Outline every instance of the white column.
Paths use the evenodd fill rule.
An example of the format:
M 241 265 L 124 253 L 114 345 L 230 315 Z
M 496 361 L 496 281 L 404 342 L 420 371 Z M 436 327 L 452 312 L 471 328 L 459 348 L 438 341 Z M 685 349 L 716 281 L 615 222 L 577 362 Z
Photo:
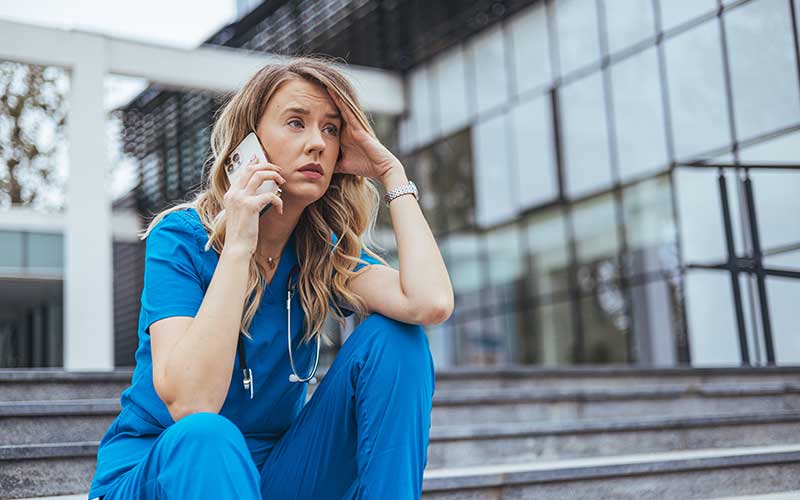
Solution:
M 69 370 L 108 370 L 113 368 L 113 321 L 111 199 L 106 180 L 109 168 L 107 157 L 104 106 L 104 79 L 107 72 L 107 42 L 100 37 L 75 32 L 72 39 L 79 49 L 74 52 L 75 63 L 72 69 L 67 130 L 69 154 L 69 169 L 66 198 L 64 306 L 65 319 L 64 342 L 64 369 Z

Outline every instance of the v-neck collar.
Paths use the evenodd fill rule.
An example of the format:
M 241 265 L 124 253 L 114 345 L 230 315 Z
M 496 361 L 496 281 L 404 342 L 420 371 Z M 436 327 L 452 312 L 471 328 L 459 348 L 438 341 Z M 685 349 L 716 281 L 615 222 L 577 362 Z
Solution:
M 296 260 L 296 255 L 294 245 L 294 231 L 292 231 L 281 253 L 277 268 L 270 281 L 266 286 L 266 291 L 269 295 L 274 297 L 278 289 L 278 283 L 283 283 L 279 286 L 286 287 L 287 285 L 286 280 L 288 277 L 288 271 L 294 264 Z

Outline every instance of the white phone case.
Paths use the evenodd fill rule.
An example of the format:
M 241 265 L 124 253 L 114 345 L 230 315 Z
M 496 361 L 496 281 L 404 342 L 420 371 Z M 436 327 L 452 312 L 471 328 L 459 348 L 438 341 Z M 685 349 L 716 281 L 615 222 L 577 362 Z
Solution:
M 231 182 L 238 173 L 241 167 L 248 164 L 251 158 L 255 153 L 262 164 L 268 162 L 266 156 L 258 138 L 254 132 L 250 132 L 242 141 L 231 154 L 226 165 L 226 170 L 228 177 Z M 272 180 L 266 180 L 256 191 L 257 195 L 269 192 L 277 192 L 278 186 L 276 182 Z

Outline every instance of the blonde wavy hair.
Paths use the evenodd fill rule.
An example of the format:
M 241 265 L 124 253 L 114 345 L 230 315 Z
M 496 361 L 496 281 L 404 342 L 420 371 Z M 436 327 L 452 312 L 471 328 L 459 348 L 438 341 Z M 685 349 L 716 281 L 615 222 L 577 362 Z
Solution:
M 324 196 L 305 208 L 295 229 L 295 244 L 299 267 L 297 287 L 305 317 L 306 328 L 303 340 L 307 343 L 320 334 L 332 302 L 340 325 L 344 324 L 344 315 L 333 297 L 337 296 L 359 315 L 366 315 L 366 306 L 361 297 L 347 290 L 348 281 L 357 274 L 351 271 L 359 261 L 361 250 L 388 266 L 384 259 L 365 245 L 364 241 L 377 248 L 381 248 L 373 242 L 372 234 L 380 205 L 381 196 L 376 186 L 365 177 L 351 174 L 334 173 Z M 283 81 L 302 79 L 321 85 L 333 92 L 348 106 L 363 127 L 375 136 L 374 130 L 360 106 L 354 90 L 344 75 L 334 67 L 332 58 L 308 55 L 288 59 L 284 62 L 266 65 L 258 71 L 217 111 L 211 135 L 211 153 L 205 163 L 211 165 L 205 183 L 191 200 L 179 202 L 154 216 L 139 236 L 142 241 L 168 213 L 189 208 L 196 210 L 209 237 L 207 248 L 211 246 L 220 254 L 224 246 L 226 223 L 223 207 L 223 197 L 230 185 L 225 170 L 226 159 L 250 131 L 254 130 L 272 95 Z M 252 340 L 249 329 L 264 292 L 266 268 L 251 258 L 247 290 L 240 331 Z M 333 245 L 332 231 L 339 237 Z M 337 162 L 342 156 L 340 147 Z

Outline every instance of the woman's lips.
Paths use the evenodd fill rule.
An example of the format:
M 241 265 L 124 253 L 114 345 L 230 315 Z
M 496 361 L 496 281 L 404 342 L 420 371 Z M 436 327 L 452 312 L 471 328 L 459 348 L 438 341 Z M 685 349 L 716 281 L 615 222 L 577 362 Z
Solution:
M 306 177 L 314 179 L 318 179 L 322 177 L 322 175 L 316 171 L 312 170 L 303 170 L 299 172 L 304 175 Z

